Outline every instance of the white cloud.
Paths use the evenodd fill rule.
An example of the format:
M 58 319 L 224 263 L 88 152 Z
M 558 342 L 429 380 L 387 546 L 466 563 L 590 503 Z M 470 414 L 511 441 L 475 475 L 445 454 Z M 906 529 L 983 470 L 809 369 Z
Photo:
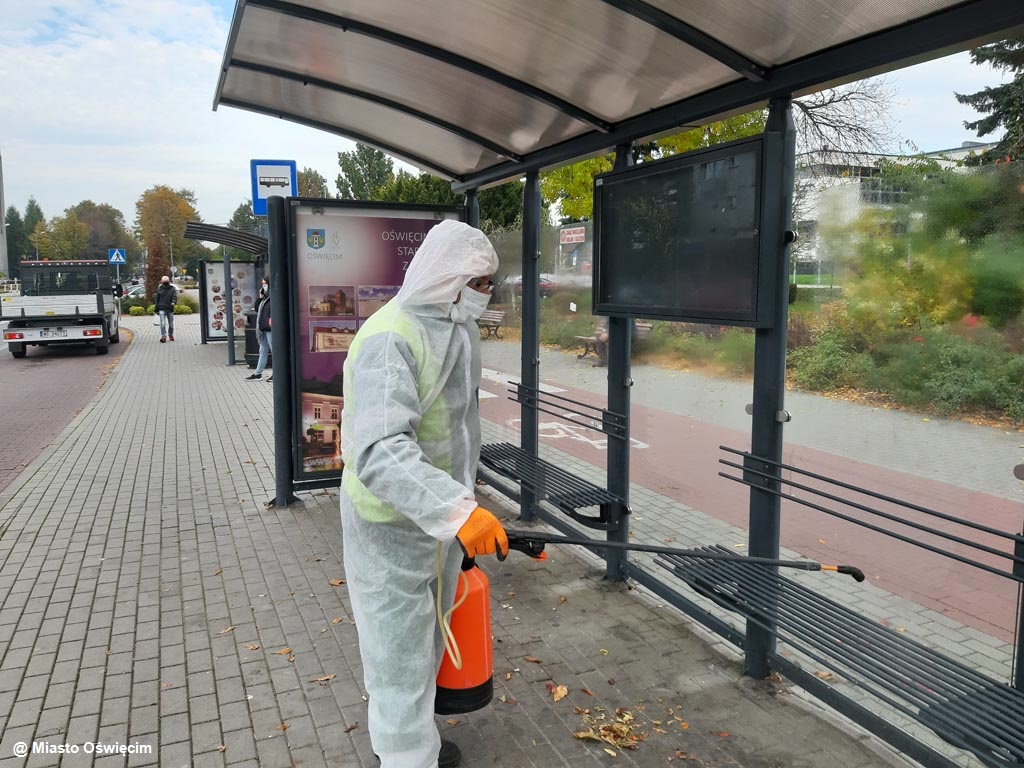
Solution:
M 234 2 L 229 0 L 0 0 L 0 83 L 0 152 L 3 160 L 5 203 L 21 210 L 32 195 L 50 217 L 85 199 L 119 207 L 129 224 L 134 220 L 134 205 L 140 194 L 157 183 L 195 191 L 202 217 L 210 223 L 225 223 L 239 204 L 250 198 L 249 160 L 254 159 L 290 159 L 318 170 L 332 184 L 338 172 L 337 152 L 353 149 L 353 142 L 325 132 L 226 107 L 211 111 Z M 966 53 L 890 75 L 904 104 L 892 114 L 899 133 L 923 149 L 947 148 L 976 137 L 961 127 L 974 114 L 956 102 L 952 91 L 971 92 L 999 81 L 998 73 L 970 64 Z

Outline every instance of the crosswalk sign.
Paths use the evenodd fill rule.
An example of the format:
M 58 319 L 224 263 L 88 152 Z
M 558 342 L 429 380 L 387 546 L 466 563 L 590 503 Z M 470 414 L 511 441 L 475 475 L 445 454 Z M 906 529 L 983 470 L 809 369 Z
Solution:
M 108 249 L 108 264 L 126 264 L 126 255 L 124 249 L 110 248 L 112 249 Z

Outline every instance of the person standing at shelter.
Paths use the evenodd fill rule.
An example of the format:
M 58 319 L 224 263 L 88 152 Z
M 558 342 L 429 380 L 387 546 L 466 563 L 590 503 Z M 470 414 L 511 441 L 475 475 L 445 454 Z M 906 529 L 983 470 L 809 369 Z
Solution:
M 356 334 L 344 367 L 344 404 L 341 427 L 343 470 L 340 498 L 345 569 L 358 634 L 368 700 L 368 725 L 373 748 L 383 768 L 452 768 L 460 763 L 459 747 L 440 738 L 434 719 L 435 681 L 443 656 L 442 614 L 451 608 L 464 555 L 508 554 L 508 539 L 497 517 L 476 503 L 474 488 L 480 445 L 478 394 L 481 369 L 477 320 L 488 304 L 498 261 L 493 246 L 481 231 L 461 222 L 443 221 L 430 230 L 413 259 L 397 297 L 372 315 Z
M 253 374 L 248 376 L 246 380 L 260 380 L 269 358 L 272 336 L 272 325 L 270 287 L 269 277 L 264 276 L 262 280 L 259 295 L 260 300 L 257 310 L 256 322 L 259 345 L 259 355 L 256 368 Z M 272 375 L 268 380 L 273 379 Z
M 165 275 L 161 277 L 161 282 L 156 291 L 155 306 L 160 319 L 161 343 L 165 343 L 169 337 L 170 341 L 174 341 L 174 309 L 178 296 L 176 287 L 170 281 L 170 277 Z

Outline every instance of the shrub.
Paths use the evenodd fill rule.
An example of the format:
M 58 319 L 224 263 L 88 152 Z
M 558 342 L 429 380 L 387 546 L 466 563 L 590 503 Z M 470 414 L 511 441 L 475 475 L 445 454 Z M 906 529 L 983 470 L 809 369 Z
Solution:
M 187 303 L 179 303 L 174 306 L 174 315 L 188 315 L 193 314 L 194 310 L 192 306 Z
M 183 292 L 178 294 L 178 296 L 175 308 L 175 314 L 187 314 L 198 311 L 199 308 L 198 301 L 192 296 Z M 189 311 L 185 312 L 179 312 L 179 307 L 183 306 L 189 307 Z
M 738 328 L 729 328 L 723 334 L 718 344 L 716 358 L 728 373 L 736 375 L 752 374 L 754 366 L 754 348 L 755 336 L 750 330 Z
M 850 338 L 838 327 L 829 327 L 813 333 L 813 344 L 792 351 L 788 357 L 788 367 L 795 382 L 805 388 L 817 391 L 828 391 L 840 388 L 862 385 L 870 374 L 873 365 L 870 356 L 857 351 Z
M 147 308 L 141 305 L 135 305 L 130 307 L 128 311 L 130 316 L 141 316 L 147 314 Z

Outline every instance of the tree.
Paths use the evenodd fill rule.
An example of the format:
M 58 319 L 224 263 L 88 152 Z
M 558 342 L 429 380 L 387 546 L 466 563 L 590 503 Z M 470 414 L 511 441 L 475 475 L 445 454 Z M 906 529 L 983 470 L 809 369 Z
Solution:
M 358 200 L 369 200 L 380 199 L 377 195 L 379 189 L 394 178 L 393 160 L 383 152 L 366 145 L 357 143 L 355 151 L 338 153 L 338 160 L 341 172 L 335 180 L 339 198 Z
M 206 256 L 206 250 L 193 241 L 184 239 L 185 225 L 191 221 L 202 221 L 195 207 L 195 195 L 191 190 L 183 189 L 176 191 L 165 185 L 157 185 L 145 191 L 136 203 L 136 227 L 139 237 L 151 254 L 157 242 L 162 241 L 166 244 L 168 259 L 172 266 L 185 267 L 194 272 L 197 259 Z
M 986 153 L 986 157 L 995 160 L 1006 158 L 1018 160 L 1024 156 L 1024 35 L 979 47 L 971 51 L 972 64 L 986 64 L 1013 74 L 1012 80 L 999 86 L 989 87 L 972 94 L 955 94 L 958 101 L 986 115 L 978 120 L 964 122 L 965 128 L 975 130 L 979 136 L 985 136 L 1003 128 L 1007 132 L 993 149 Z
M 86 258 L 86 250 L 88 243 L 89 231 L 88 226 L 78 220 L 74 212 L 70 210 L 64 217 L 56 217 L 49 222 L 39 222 L 29 239 L 35 247 L 40 257 L 56 260 L 62 260 Z
M 22 216 L 14 205 L 8 207 L 5 213 L 5 219 L 6 241 L 9 265 L 11 276 L 20 278 L 20 262 L 28 254 L 30 245 Z
M 313 169 L 305 166 L 302 170 L 297 173 L 297 196 L 312 198 L 325 198 L 329 197 L 327 186 L 327 181 L 320 173 Z
M 76 215 L 79 220 L 87 226 L 89 231 L 88 240 L 83 257 L 91 259 L 107 259 L 109 248 L 124 248 L 126 252 L 126 260 L 125 273 L 138 268 L 141 261 L 141 250 L 138 243 L 127 228 L 121 211 L 107 204 L 97 204 L 88 199 L 67 210 Z
M 897 139 L 892 130 L 890 115 L 895 95 L 888 81 L 877 78 L 858 81 L 841 87 L 827 89 L 793 100 L 797 152 L 819 152 L 826 163 L 830 154 L 842 156 L 852 153 L 880 153 Z
M 453 206 L 465 205 L 465 196 L 452 191 L 450 182 L 427 173 L 422 173 L 416 176 L 401 169 L 397 174 L 379 188 L 374 199 L 391 202 Z M 513 229 L 521 225 L 522 185 L 517 180 L 480 191 L 478 199 L 480 211 L 480 229 L 489 234 L 498 231 Z
M 260 225 L 254 214 L 251 200 L 246 200 L 237 207 L 228 223 L 230 228 L 246 233 L 263 235 Z M 236 248 L 226 247 L 226 254 L 231 261 L 248 261 L 252 260 L 252 254 Z
M 165 242 L 162 238 L 156 238 L 149 247 L 147 267 L 144 278 L 146 294 L 151 300 L 155 300 L 156 291 L 163 275 L 169 274 L 169 267 Z

